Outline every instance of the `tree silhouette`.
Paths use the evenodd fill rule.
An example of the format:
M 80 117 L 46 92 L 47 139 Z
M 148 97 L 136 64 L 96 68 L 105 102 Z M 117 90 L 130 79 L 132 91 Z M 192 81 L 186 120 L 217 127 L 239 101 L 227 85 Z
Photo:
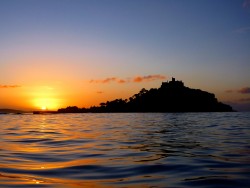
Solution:
M 116 99 L 112 101 L 103 102 L 97 107 L 95 106 L 88 109 L 82 108 L 78 108 L 74 106 L 63 109 L 59 109 L 58 112 L 65 113 L 96 112 L 228 112 L 233 111 L 232 107 L 228 105 L 224 104 L 220 102 L 216 99 L 214 94 L 203 91 L 199 89 L 192 89 L 185 87 L 183 81 L 177 81 L 173 78 L 171 82 L 163 82 L 160 88 L 147 90 L 144 88 L 141 89 L 139 93 L 135 94 L 128 99 Z

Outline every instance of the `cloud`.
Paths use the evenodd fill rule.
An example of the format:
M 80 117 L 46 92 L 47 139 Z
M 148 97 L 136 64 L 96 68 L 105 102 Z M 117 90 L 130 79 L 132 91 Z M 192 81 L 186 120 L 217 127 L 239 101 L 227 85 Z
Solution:
M 97 91 L 97 94 L 103 94 L 105 92 L 101 91 Z
M 144 82 L 148 82 L 158 80 L 162 80 L 166 79 L 166 76 L 158 74 L 156 75 L 139 76 L 136 76 L 132 78 L 122 79 L 123 78 L 114 77 L 110 77 L 100 80 L 93 80 L 95 79 L 88 81 L 91 83 L 108 83 L 115 82 L 121 84 L 132 82 L 137 83 Z
M 16 85 L 0 85 L 0 88 L 15 88 L 20 87 L 22 86 Z
M 250 87 L 246 87 L 239 89 L 238 92 L 242 94 L 250 94 Z
M 243 8 L 249 8 L 250 6 L 250 0 L 244 0 L 243 4 L 242 5 Z
M 102 80 L 102 83 L 107 83 L 112 82 L 117 80 L 117 78 L 113 77 L 111 78 L 107 78 L 104 80 Z
M 250 102 L 250 97 L 248 98 L 242 98 L 238 100 L 241 102 Z
M 123 79 L 119 79 L 117 82 L 123 84 L 121 83 L 126 83 L 130 81 L 128 79 L 127 81 Z
M 116 81 L 118 79 L 115 77 L 109 77 L 111 78 L 107 78 L 102 80 L 90 80 L 90 83 L 108 83 Z
M 233 90 L 227 90 L 224 92 L 229 93 L 231 93 L 235 91 Z
M 235 30 L 234 32 L 236 33 L 243 34 L 250 32 L 250 26 L 246 26 L 248 27 L 243 27 Z
M 166 76 L 161 75 L 157 74 L 159 75 L 152 75 L 142 76 L 138 76 L 134 78 L 133 77 L 133 82 L 142 82 L 146 81 L 146 82 L 158 80 L 162 80 L 166 79 Z
M 227 93 L 232 93 L 237 92 L 243 94 L 250 94 L 250 87 L 243 87 L 243 88 L 236 90 L 238 89 L 230 89 L 224 91 Z

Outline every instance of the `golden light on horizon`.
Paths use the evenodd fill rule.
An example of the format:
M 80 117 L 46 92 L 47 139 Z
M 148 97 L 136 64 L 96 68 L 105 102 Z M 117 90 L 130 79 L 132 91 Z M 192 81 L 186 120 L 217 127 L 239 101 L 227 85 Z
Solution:
M 29 97 L 29 101 L 27 105 L 29 105 L 32 110 L 56 110 L 60 108 L 65 104 L 64 96 L 64 91 L 62 88 L 55 84 L 50 84 L 46 83 L 42 85 L 31 85 L 28 87 L 26 89 L 25 93 L 26 97 Z
M 58 109 L 59 106 L 58 99 L 54 98 L 37 98 L 33 100 L 34 107 L 37 109 L 46 110 L 54 110 Z
M 47 107 L 46 106 L 42 106 L 41 109 L 42 110 L 47 110 Z

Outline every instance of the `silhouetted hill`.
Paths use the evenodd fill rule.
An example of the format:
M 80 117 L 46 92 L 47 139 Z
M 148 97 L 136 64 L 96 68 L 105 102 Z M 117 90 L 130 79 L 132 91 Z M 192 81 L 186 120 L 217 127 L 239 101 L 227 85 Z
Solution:
M 147 90 L 143 88 L 139 93 L 134 95 L 128 99 L 118 99 L 104 103 L 100 103 L 100 106 L 88 108 L 68 107 L 64 109 L 59 109 L 58 112 L 67 113 L 96 112 L 232 112 L 233 110 L 231 106 L 224 104 L 220 102 L 216 99 L 214 94 L 203 91 L 199 89 L 192 89 L 184 86 L 184 83 L 181 81 L 176 81 L 173 77 L 171 81 L 167 82 L 163 82 L 160 88 Z

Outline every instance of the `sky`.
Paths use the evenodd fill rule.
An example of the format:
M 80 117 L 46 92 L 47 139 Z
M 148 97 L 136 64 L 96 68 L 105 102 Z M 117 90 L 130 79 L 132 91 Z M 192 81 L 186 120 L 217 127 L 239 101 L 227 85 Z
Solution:
M 250 0 L 223 0 L 217 1 L 203 0 L 66 0 L 0 0 L 0 108 L 10 108 L 26 110 L 35 110 L 43 108 L 53 110 L 69 106 L 88 107 L 119 98 L 128 98 L 143 89 L 160 88 L 161 82 L 169 80 L 174 77 L 178 80 L 182 80 L 186 86 L 214 93 L 218 100 L 231 105 L 237 110 L 250 110 Z

